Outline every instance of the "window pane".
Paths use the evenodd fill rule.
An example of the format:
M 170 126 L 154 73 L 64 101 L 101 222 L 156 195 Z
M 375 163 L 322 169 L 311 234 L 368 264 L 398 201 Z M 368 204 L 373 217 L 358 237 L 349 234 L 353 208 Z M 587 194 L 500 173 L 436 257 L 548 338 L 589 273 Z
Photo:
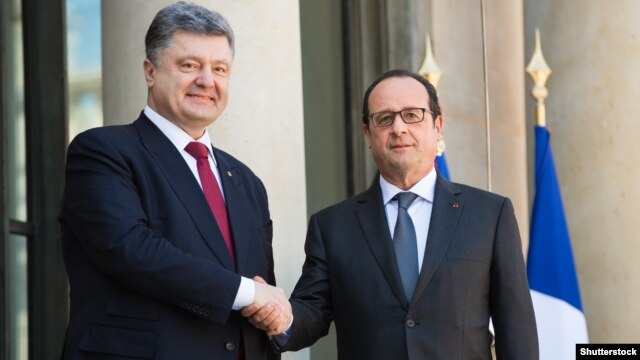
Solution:
M 12 0 L 10 8 L 10 20 L 8 25 L 7 38 L 6 70 L 5 76 L 7 80 L 4 89 L 7 96 L 6 108 L 8 151 L 8 177 L 9 217 L 18 220 L 27 221 L 26 198 L 26 172 L 24 88 L 23 48 L 20 0 Z
M 8 266 L 7 270 L 9 275 L 8 300 L 9 309 L 8 320 L 8 329 L 10 344 L 9 359 L 14 360 L 28 360 L 28 296 L 27 273 L 27 238 L 23 236 L 11 235 L 9 239 L 8 249 Z
M 87 129 L 103 125 L 101 85 L 101 23 L 100 0 L 66 0 L 68 77 L 69 105 L 69 139 Z

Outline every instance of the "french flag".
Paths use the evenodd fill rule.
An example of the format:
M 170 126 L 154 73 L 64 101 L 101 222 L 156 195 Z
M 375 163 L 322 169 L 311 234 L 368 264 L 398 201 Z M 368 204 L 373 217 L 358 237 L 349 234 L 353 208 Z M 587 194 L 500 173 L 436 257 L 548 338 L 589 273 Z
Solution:
M 554 360 L 575 359 L 575 343 L 588 343 L 588 336 L 586 322 L 582 306 L 568 229 L 566 222 L 552 153 L 549 141 L 550 137 L 548 130 L 540 125 L 535 127 L 536 148 L 535 169 L 536 192 L 533 206 L 527 268 L 528 278 L 535 312 L 538 334 L 541 360 Z
M 443 153 L 436 156 L 435 161 L 435 166 L 439 173 L 447 180 L 451 180 L 445 156 L 443 151 Z

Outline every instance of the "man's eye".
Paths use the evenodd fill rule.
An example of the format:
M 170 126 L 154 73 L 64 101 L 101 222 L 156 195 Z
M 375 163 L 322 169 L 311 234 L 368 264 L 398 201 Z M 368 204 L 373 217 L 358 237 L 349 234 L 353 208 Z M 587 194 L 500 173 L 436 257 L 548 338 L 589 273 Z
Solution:
M 181 68 L 188 70 L 195 69 L 197 66 L 195 64 L 191 63 L 186 63 L 181 65 Z
M 394 118 L 393 114 L 383 114 L 378 118 L 377 123 L 379 125 L 383 125 L 392 123 Z
M 391 115 L 386 115 L 384 116 L 383 116 L 381 120 L 383 123 L 387 123 L 392 121 L 393 120 L 393 116 Z

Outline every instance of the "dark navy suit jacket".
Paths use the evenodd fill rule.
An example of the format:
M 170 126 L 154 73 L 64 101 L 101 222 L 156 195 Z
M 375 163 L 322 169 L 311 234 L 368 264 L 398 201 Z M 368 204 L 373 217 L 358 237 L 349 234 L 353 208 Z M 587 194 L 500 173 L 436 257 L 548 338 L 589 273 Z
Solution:
M 422 359 L 453 360 L 474 359 L 491 360 L 489 322 L 492 316 L 496 337 L 497 359 L 538 360 L 537 330 L 524 264 L 518 228 L 511 202 L 506 198 L 464 185 L 451 183 L 438 175 L 423 264 L 412 300 L 406 301 L 383 205 L 379 182 L 375 181 L 369 190 L 319 212 L 311 217 L 305 245 L 306 259 L 301 276 L 291 297 L 294 319 L 287 344 L 279 350 L 296 350 L 310 345 L 327 333 L 331 321 L 335 321 L 339 359 L 353 360 Z
M 77 136 L 69 146 L 66 171 L 66 186 L 60 218 L 63 250 L 70 286 L 70 320 L 65 341 L 64 359 L 236 359 L 238 346 L 242 337 L 247 360 L 276 358 L 264 333 L 254 328 L 236 311 L 231 310 L 242 275 L 249 278 L 258 275 L 275 285 L 272 249 L 272 227 L 265 188 L 249 168 L 228 154 L 213 148 L 221 177 L 237 256 L 237 266 L 233 262 L 200 187 L 182 156 L 171 141 L 142 113 L 133 124 L 92 129 Z

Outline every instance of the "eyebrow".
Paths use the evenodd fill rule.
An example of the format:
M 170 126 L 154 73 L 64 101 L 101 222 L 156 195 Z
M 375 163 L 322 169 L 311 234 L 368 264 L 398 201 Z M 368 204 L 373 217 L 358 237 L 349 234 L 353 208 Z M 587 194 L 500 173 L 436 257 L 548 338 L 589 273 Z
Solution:
M 179 63 L 186 61 L 191 60 L 199 62 L 203 62 L 199 56 L 193 55 L 187 55 L 185 56 L 179 57 L 175 60 Z M 215 60 L 211 63 L 216 64 L 223 64 L 227 66 L 230 66 L 230 62 L 227 61 L 223 59 L 217 59 L 219 60 Z
M 388 108 L 383 110 L 372 112 L 369 114 L 373 114 L 387 112 L 398 112 L 409 109 L 425 109 L 425 111 L 428 111 L 429 110 L 428 106 L 417 106 L 411 105 L 413 106 L 405 106 L 398 110 L 392 110 Z
M 181 62 L 189 60 L 194 60 L 199 61 L 199 58 L 197 56 L 191 55 L 187 55 L 185 56 L 179 57 L 175 60 L 178 62 Z

